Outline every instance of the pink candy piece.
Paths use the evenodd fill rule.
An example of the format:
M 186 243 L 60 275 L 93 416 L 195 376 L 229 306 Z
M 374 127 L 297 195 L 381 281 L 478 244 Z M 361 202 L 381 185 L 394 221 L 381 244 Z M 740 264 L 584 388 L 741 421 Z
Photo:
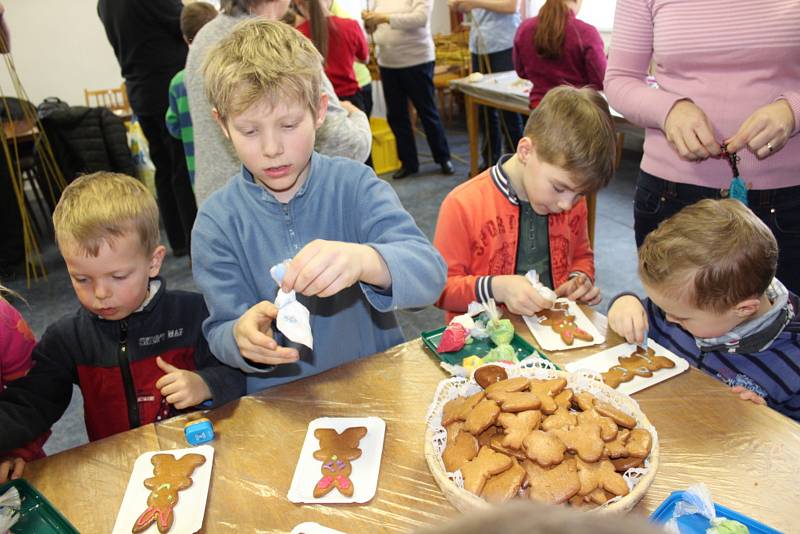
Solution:
M 441 353 L 452 352 L 456 352 L 460 350 L 464 347 L 468 333 L 466 329 L 460 324 L 456 323 L 452 323 L 445 329 L 436 350 Z

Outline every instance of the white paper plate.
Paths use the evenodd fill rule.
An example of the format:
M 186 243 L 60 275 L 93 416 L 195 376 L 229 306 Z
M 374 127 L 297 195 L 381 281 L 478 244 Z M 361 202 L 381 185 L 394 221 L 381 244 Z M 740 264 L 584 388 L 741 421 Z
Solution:
M 616 389 L 621 392 L 629 395 L 647 388 L 686 371 L 689 367 L 688 361 L 676 355 L 651 339 L 648 342 L 648 347 L 654 350 L 656 355 L 664 356 L 675 362 L 675 367 L 668 369 L 660 369 L 653 372 L 653 376 L 648 377 L 635 376 L 631 381 L 621 383 Z M 636 351 L 637 345 L 624 343 L 583 359 L 566 364 L 566 369 L 572 373 L 584 369 L 596 372 L 597 374 L 608 371 L 612 366 L 619 365 L 619 356 L 628 356 Z
M 174 450 L 146 452 L 137 458 L 113 529 L 112 534 L 130 534 L 132 527 L 138 518 L 147 507 L 147 499 L 151 491 L 144 486 L 144 480 L 153 476 L 152 456 L 159 454 L 172 454 L 178 459 L 189 453 L 196 453 L 205 456 L 206 462 L 195 469 L 191 476 L 193 483 L 190 487 L 178 493 L 178 502 L 174 509 L 174 522 L 169 534 L 190 534 L 199 531 L 202 527 L 213 463 L 214 449 L 209 444 L 197 447 Z M 159 532 L 154 521 L 144 533 L 149 534 Z
M 321 503 L 325 504 L 348 503 L 363 503 L 369 501 L 376 492 L 385 432 L 385 422 L 377 417 L 322 417 L 310 422 L 287 497 L 293 503 Z M 313 490 L 322 476 L 321 467 L 323 462 L 315 459 L 313 453 L 319 449 L 319 441 L 314 435 L 314 431 L 319 428 L 331 428 L 340 433 L 348 428 L 362 426 L 367 427 L 367 434 L 360 440 L 359 447 L 362 451 L 362 455 L 352 462 L 352 473 L 350 477 L 354 487 L 354 494 L 350 497 L 344 496 L 335 488 L 322 498 L 313 497 Z
M 569 314 L 575 316 L 577 326 L 587 332 L 593 337 L 593 341 L 585 341 L 575 338 L 572 345 L 567 345 L 561 338 L 560 334 L 557 333 L 549 326 L 540 325 L 536 316 L 523 316 L 526 324 L 542 349 L 549 351 L 557 351 L 581 348 L 604 343 L 605 339 L 576 303 L 565 298 L 560 298 L 555 301 L 568 303 L 569 309 Z

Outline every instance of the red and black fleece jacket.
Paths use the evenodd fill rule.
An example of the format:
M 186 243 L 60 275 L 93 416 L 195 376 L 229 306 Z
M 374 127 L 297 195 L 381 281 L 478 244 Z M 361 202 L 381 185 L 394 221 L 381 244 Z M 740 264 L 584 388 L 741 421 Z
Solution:
M 213 398 L 198 408 L 216 407 L 246 394 L 246 382 L 244 372 L 223 364 L 212 355 L 201 331 L 201 325 L 208 313 L 203 297 L 197 293 L 167 290 L 162 279 L 160 289 L 145 307 L 122 320 L 112 321 L 101 319 L 82 308 L 50 325 L 33 352 L 33 367 L 28 375 L 9 384 L 0 396 L 0 450 L 9 450 L 28 442 L 48 430 L 58 420 L 69 405 L 74 384 L 80 386 L 84 399 L 85 421 L 89 438 L 93 441 L 133 428 L 170 417 L 179 413 L 162 396 L 155 384 L 165 373 L 155 364 L 158 356 L 176 367 L 197 372 L 209 387 Z

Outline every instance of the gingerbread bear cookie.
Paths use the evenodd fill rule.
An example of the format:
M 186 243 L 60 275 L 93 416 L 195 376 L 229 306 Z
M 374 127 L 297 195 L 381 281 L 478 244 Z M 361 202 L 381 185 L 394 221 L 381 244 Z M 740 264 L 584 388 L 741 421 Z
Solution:
M 481 495 L 489 502 L 498 503 L 505 502 L 518 495 L 523 482 L 526 476 L 526 470 L 513 458 L 511 467 L 497 475 L 491 476 L 484 485 Z
M 549 468 L 543 467 L 530 460 L 524 462 L 523 466 L 527 474 L 529 489 L 529 499 L 550 504 L 560 504 L 566 502 L 579 491 L 581 487 L 576 465 L 575 458 L 568 458 L 556 466 Z
M 654 349 L 649 348 L 646 350 L 641 347 L 637 347 L 634 353 L 628 356 L 620 356 L 618 365 L 611 367 L 608 371 L 601 374 L 603 381 L 612 388 L 616 388 L 622 383 L 631 381 L 634 377 L 639 376 L 647 378 L 652 376 L 654 371 L 671 368 L 675 368 L 675 362 L 664 356 L 655 355 Z
M 560 335 L 563 342 L 570 347 L 576 339 L 587 341 L 593 341 L 593 336 L 579 327 L 575 322 L 576 316 L 568 314 L 569 308 L 568 302 L 557 302 L 551 309 L 541 311 L 536 314 L 539 318 L 539 324 L 551 327 L 554 332 Z
M 204 464 L 206 460 L 204 455 L 189 452 L 177 460 L 173 454 L 156 454 L 150 459 L 154 467 L 153 472 L 154 476 L 145 480 L 144 485 L 151 491 L 147 499 L 147 508 L 137 519 L 132 528 L 132 533 L 142 532 L 155 522 L 160 533 L 168 533 L 174 522 L 174 508 L 178 501 L 178 493 L 192 485 L 191 475 L 197 467 Z
M 510 413 L 501 413 L 498 417 L 497 422 L 506 430 L 502 442 L 503 447 L 515 449 L 520 449 L 525 437 L 538 427 L 541 417 L 541 412 L 537 410 L 528 410 L 516 414 Z
M 313 493 L 314 498 L 319 498 L 327 494 L 335 488 L 343 495 L 350 497 L 354 494 L 354 487 L 350 476 L 352 472 L 351 461 L 361 457 L 362 451 L 358 447 L 360 441 L 367 434 L 367 427 L 350 427 L 339 433 L 333 429 L 326 429 L 322 428 L 316 429 L 314 434 L 320 444 L 320 449 L 313 453 L 314 458 L 323 462 L 321 470 L 323 476 L 315 485 Z
M 464 481 L 464 489 L 476 495 L 480 495 L 487 480 L 493 475 L 499 474 L 511 467 L 512 463 L 512 459 L 504 454 L 499 453 L 488 447 L 482 447 L 475 458 L 462 466 L 461 471 Z
M 442 454 L 442 459 L 446 469 L 449 472 L 453 472 L 461 468 L 463 464 L 473 459 L 478 453 L 479 447 L 478 440 L 472 435 L 465 431 L 461 431 L 456 437 L 452 443 L 448 443 Z

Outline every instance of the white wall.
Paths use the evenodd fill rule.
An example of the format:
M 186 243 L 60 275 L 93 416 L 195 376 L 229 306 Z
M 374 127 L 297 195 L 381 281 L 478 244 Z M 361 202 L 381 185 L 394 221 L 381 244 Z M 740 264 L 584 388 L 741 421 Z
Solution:
M 117 62 L 96 11 L 96 0 L 3 0 L 6 11 L 4 16 L 11 32 L 12 55 L 18 76 L 31 101 L 37 105 L 46 96 L 57 96 L 73 105 L 84 105 L 83 88 L 104 88 L 118 86 L 123 82 Z M 3 63 L 0 67 L 0 88 L 6 96 L 15 96 L 6 67 Z

